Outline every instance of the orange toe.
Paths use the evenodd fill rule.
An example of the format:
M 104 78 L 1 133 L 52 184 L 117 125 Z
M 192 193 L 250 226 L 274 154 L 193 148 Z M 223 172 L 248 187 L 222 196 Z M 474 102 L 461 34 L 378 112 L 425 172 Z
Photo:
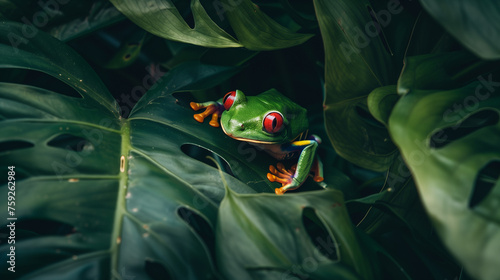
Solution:
M 201 107 L 202 106 L 198 103 L 194 102 L 190 102 L 190 107 L 194 110 L 199 110 Z
M 218 121 L 211 120 L 209 123 L 210 126 L 214 127 L 218 127 L 221 125 L 219 125 Z
M 269 181 L 274 182 L 275 182 L 276 178 L 276 176 L 270 173 L 267 173 L 267 177 Z
M 204 116 L 201 114 L 195 114 L 194 117 L 195 120 L 201 123 L 203 123 L 204 119 Z
M 283 195 L 285 192 L 286 191 L 281 188 L 276 188 L 275 191 L 276 194 L 279 195 Z
M 316 182 L 321 182 L 325 179 L 323 177 L 317 176 L 318 177 L 314 177 L 313 180 Z

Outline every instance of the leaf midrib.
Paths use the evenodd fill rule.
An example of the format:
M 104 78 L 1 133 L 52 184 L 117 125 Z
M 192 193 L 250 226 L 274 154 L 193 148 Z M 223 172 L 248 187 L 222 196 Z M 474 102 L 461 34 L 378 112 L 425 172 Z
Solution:
M 121 237 L 123 218 L 123 214 L 126 210 L 126 194 L 128 190 L 127 186 L 128 180 L 128 156 L 130 152 L 130 122 L 126 119 L 122 119 L 120 133 L 122 137 L 121 143 L 120 162 L 123 160 L 124 166 L 120 164 L 119 183 L 119 187 L 114 218 L 113 231 L 111 235 L 110 245 L 111 258 L 110 279 L 113 279 L 113 275 L 118 265 L 118 252 L 120 243 L 118 241 Z

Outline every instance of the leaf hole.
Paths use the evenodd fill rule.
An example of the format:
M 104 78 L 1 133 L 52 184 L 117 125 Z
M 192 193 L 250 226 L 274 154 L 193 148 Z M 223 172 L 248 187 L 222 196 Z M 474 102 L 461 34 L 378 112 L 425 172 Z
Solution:
M 429 147 L 436 149 L 442 148 L 449 144 L 470 134 L 482 128 L 495 125 L 499 122 L 499 114 L 492 110 L 482 110 L 467 117 L 467 118 L 453 126 L 447 127 L 436 132 L 431 135 L 429 142 Z
M 336 261 L 340 260 L 338 249 L 338 245 L 336 241 L 328 232 L 326 228 L 317 215 L 314 209 L 310 207 L 304 207 L 302 214 L 302 222 L 311 241 L 321 254 L 331 260 Z
M 469 207 L 472 208 L 476 207 L 479 204 L 490 194 L 492 190 L 499 180 L 500 178 L 500 160 L 496 160 L 490 162 L 480 170 L 476 178 L 474 186 L 469 201 Z
M 151 279 L 156 280 L 168 280 L 173 279 L 168 270 L 161 263 L 151 259 L 146 259 L 145 262 L 145 266 L 144 268 L 146 273 Z
M 235 177 L 227 161 L 220 156 L 214 152 L 200 146 L 188 143 L 181 146 L 181 151 L 188 156 L 199 161 L 211 166 L 215 168 L 219 168 L 217 166 L 211 158 L 215 160 L 220 167 L 222 171 L 227 173 Z
M 215 235 L 213 230 L 209 223 L 200 215 L 194 211 L 186 207 L 182 207 L 182 206 L 177 209 L 177 215 L 187 223 L 198 235 L 204 242 L 209 250 L 211 254 L 213 259 L 215 259 Z
M 17 150 L 29 148 L 34 147 L 34 144 L 31 143 L 26 141 L 18 140 L 12 140 L 14 141 L 10 141 L 0 142 L 0 153 L 7 152 L 11 152 L 15 150 Z
M 179 13 L 186 23 L 191 29 L 195 29 L 195 23 L 193 14 L 191 8 L 190 1 L 172 1 L 172 3 L 165 5 L 169 6 L 168 9 L 177 9 Z
M 94 148 L 93 144 L 85 138 L 65 133 L 66 134 L 61 134 L 57 136 L 48 142 L 47 145 L 53 147 L 60 148 L 77 152 L 88 151 L 93 150 Z
M 60 73 L 58 78 L 42 72 L 34 70 L 20 69 L 3 69 L 4 71 L 11 70 L 17 73 L 16 76 L 8 75 L 1 75 L 0 82 L 14 83 L 32 86 L 45 89 L 63 95 L 70 97 L 77 98 L 83 98 L 73 87 L 66 83 L 76 82 L 74 77 L 69 77 L 64 73 Z M 64 80 L 65 82 L 61 81 Z
M 16 226 L 16 239 L 22 240 L 34 237 L 47 236 L 64 236 L 76 233 L 76 228 L 72 225 L 57 221 L 45 219 L 28 219 L 24 220 L 18 220 L 15 222 Z M 3 227 L 0 231 L 0 237 L 2 233 L 8 233 L 9 228 Z

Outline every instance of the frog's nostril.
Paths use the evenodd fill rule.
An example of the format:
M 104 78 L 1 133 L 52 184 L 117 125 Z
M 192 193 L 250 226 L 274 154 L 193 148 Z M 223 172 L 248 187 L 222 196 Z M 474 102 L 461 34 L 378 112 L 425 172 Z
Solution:
M 230 125 L 233 130 L 237 131 L 241 131 L 245 130 L 245 126 L 243 122 L 236 120 L 232 119 L 231 121 L 230 119 Z

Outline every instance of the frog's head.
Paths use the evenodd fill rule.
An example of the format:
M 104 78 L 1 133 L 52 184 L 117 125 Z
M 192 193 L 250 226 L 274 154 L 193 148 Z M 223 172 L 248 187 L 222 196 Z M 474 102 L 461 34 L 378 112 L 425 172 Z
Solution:
M 294 139 L 308 127 L 306 110 L 290 100 L 274 89 L 271 89 L 257 96 L 245 96 L 242 91 L 238 90 L 230 92 L 224 97 L 223 102 L 225 109 L 221 116 L 221 125 L 225 134 L 237 140 L 256 143 L 271 144 L 279 144 L 288 142 Z

